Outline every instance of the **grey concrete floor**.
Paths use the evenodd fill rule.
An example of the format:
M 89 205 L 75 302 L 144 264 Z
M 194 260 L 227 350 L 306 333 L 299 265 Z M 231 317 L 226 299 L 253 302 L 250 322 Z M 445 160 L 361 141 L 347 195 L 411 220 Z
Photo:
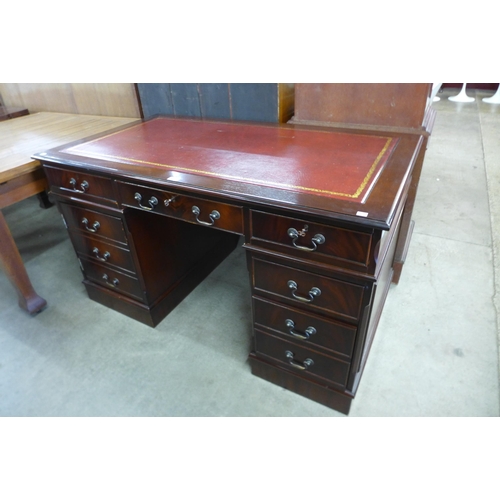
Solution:
M 250 293 L 243 249 L 239 248 L 154 330 L 87 299 L 79 267 L 57 209 L 41 210 L 35 197 L 3 210 L 35 288 L 49 302 L 48 308 L 32 318 L 18 308 L 16 296 L 5 276 L 0 272 L 0 416 L 238 416 L 343 417 L 337 412 L 251 375 L 247 359 L 251 344 Z M 392 286 L 361 384 L 349 417 L 392 416 L 499 416 L 498 333 L 497 329 L 495 271 L 498 267 L 498 238 L 500 221 L 500 105 L 487 105 L 480 100 L 492 92 L 468 91 L 477 98 L 473 104 L 456 104 L 446 98 L 458 90 L 440 93 L 441 100 L 435 103 L 437 118 L 423 170 L 414 216 L 415 229 L 400 283 Z

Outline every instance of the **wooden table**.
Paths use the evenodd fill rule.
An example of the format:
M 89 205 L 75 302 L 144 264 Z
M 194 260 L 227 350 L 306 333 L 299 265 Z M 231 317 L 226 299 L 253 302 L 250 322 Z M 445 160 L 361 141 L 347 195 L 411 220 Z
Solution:
M 39 162 L 30 158 L 33 154 L 68 142 L 84 138 L 96 133 L 103 132 L 130 123 L 136 119 L 41 112 L 0 122 L 0 265 L 18 293 L 20 307 L 32 314 L 39 312 L 46 306 L 46 301 L 36 293 L 27 274 L 22 260 L 11 234 L 1 209 L 26 198 L 44 192 L 47 188 L 47 182 Z
M 162 117 L 135 124 L 120 131 L 35 155 L 43 163 L 53 198 L 58 206 L 79 259 L 89 298 L 146 324 L 155 326 L 235 248 L 243 234 L 252 295 L 247 314 L 252 315 L 254 340 L 249 360 L 254 374 L 347 414 L 358 386 L 394 272 L 393 263 L 399 231 L 415 165 L 424 139 L 419 134 L 300 126 L 208 121 Z M 235 313 L 221 305 L 228 315 Z

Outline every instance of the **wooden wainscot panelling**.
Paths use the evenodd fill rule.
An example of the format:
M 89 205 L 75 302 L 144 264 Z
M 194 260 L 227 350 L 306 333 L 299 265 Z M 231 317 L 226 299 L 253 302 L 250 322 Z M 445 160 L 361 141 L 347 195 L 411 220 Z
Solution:
M 140 118 L 140 111 L 133 83 L 0 83 L 0 91 L 6 106 L 10 106 L 26 108 L 32 113 L 44 111 L 66 113 L 121 117 Z
M 248 121 L 283 123 L 288 121 L 293 116 L 294 102 L 294 84 L 278 83 L 138 83 L 136 86 L 143 117 L 148 118 L 157 115 Z
M 425 114 L 432 85 L 427 83 L 321 83 L 295 84 L 295 111 L 294 122 L 300 123 L 315 122 L 315 124 L 325 123 L 364 126 L 375 126 L 412 128 L 421 129 Z

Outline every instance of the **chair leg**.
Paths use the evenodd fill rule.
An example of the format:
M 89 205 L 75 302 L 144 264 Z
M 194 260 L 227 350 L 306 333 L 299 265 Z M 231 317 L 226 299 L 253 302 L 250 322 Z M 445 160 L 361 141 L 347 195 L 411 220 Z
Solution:
M 483 102 L 495 104 L 500 104 L 500 85 L 499 87 L 493 96 L 485 98 L 482 99 Z
M 474 102 L 475 100 L 474 98 L 470 97 L 466 94 L 466 83 L 464 83 L 460 92 L 458 95 L 447 98 L 451 101 L 458 102 Z

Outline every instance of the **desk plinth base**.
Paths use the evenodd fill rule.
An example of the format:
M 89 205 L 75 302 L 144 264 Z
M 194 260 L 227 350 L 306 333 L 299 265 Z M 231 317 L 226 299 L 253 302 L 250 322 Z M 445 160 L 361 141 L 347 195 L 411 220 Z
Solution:
M 339 392 L 319 383 L 303 378 L 296 374 L 278 368 L 259 358 L 252 352 L 249 357 L 249 361 L 252 369 L 252 374 L 282 387 L 328 407 L 346 415 L 348 415 L 353 397 L 348 394 Z
M 220 264 L 221 264 L 236 247 L 240 236 L 223 232 L 223 237 L 216 246 L 208 250 L 196 264 L 186 270 L 185 274 L 178 280 L 170 284 L 158 298 L 148 305 L 132 299 L 122 294 L 98 285 L 87 279 L 83 281 L 87 291 L 89 298 L 129 317 L 152 327 L 156 326 Z M 161 276 L 161 269 L 155 268 L 153 270 L 157 276 Z M 201 239 L 198 246 L 203 247 Z
M 162 318 L 158 318 L 154 309 L 150 308 L 145 305 L 110 290 L 105 289 L 85 279 L 82 283 L 85 285 L 89 298 L 113 310 L 121 313 L 129 317 L 149 326 L 154 327 L 160 322 Z

